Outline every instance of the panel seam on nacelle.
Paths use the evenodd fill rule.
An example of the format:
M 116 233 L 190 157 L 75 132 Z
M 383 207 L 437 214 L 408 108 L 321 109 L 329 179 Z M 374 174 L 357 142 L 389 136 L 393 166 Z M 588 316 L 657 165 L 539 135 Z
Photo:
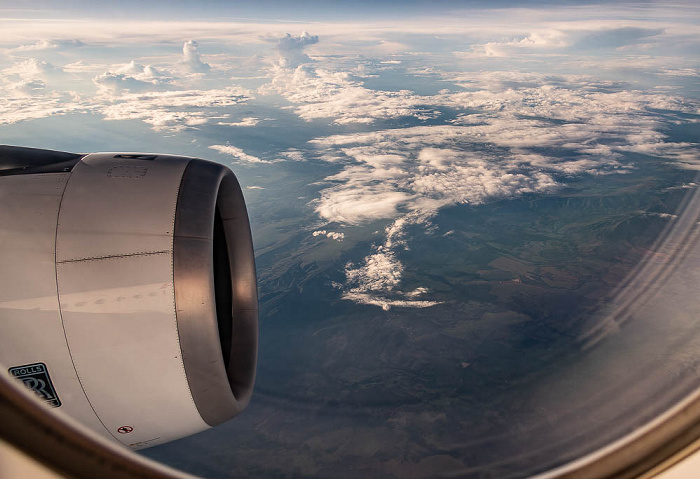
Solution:
M 73 263 L 77 262 L 94 261 L 113 259 L 125 258 L 139 256 L 147 256 L 169 254 L 172 252 L 169 250 L 162 250 L 160 251 L 136 252 L 135 253 L 123 254 L 107 255 L 94 257 L 90 257 L 58 261 L 55 263 L 60 264 Z
M 107 433 L 116 440 L 118 440 L 104 423 L 96 411 L 86 391 L 79 373 L 76 367 L 67 336 L 61 303 L 61 295 L 59 277 L 59 271 L 57 259 L 58 257 L 58 234 L 60 222 L 61 208 L 66 191 L 73 175 L 72 171 L 65 184 L 58 207 L 58 213 L 56 219 L 56 227 L 54 239 L 54 265 L 56 285 L 56 291 L 58 303 L 58 310 L 67 350 L 76 376 L 87 402 L 97 419 L 104 428 Z

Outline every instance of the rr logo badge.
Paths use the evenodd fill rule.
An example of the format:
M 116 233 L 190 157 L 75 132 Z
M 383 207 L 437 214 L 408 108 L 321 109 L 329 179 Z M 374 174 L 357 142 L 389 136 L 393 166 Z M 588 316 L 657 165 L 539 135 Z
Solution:
M 52 407 L 60 407 L 61 403 L 50 379 L 47 367 L 44 363 L 36 363 L 27 365 L 10 368 L 8 372 L 24 383 L 26 387 L 35 392 L 40 398 L 44 400 Z

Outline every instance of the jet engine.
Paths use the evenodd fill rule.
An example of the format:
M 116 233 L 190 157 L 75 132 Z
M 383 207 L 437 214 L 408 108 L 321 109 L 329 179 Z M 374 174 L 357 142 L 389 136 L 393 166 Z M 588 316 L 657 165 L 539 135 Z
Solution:
M 45 400 L 47 407 L 57 408 L 92 429 L 135 449 L 153 446 L 207 429 L 231 418 L 246 408 L 254 388 L 258 338 L 257 286 L 251 234 L 244 200 L 237 178 L 226 166 L 194 158 L 156 154 L 124 153 L 75 154 L 0 145 L 0 362 L 7 371 Z

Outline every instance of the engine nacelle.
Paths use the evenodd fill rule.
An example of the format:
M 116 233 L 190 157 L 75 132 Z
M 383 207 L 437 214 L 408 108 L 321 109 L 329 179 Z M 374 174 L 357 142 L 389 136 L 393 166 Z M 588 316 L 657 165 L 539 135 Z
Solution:
M 254 388 L 258 330 L 256 274 L 249 223 L 241 189 L 233 173 L 223 165 L 197 159 L 167 155 L 102 153 L 82 155 L 12 147 L 0 147 L 0 363 L 48 402 L 89 427 L 133 448 L 149 447 L 198 432 L 228 420 L 245 408 Z

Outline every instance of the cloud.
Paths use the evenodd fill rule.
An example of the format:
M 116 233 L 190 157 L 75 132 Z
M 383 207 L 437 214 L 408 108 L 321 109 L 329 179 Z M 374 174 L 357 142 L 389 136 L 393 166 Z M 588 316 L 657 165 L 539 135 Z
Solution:
M 75 95 L 52 93 L 48 94 L 43 91 L 40 84 L 33 80 L 6 85 L 9 95 L 0 97 L 0 124 L 11 124 L 31 120 L 74 113 L 87 113 L 93 110 L 92 106 Z
M 536 31 L 523 36 L 519 36 L 506 41 L 494 41 L 472 45 L 470 52 L 455 52 L 459 55 L 470 57 L 507 57 L 515 54 L 530 53 L 541 53 L 545 51 L 556 51 L 570 46 L 573 41 L 567 33 L 563 31 L 554 29 Z
M 183 55 L 181 63 L 184 66 L 185 70 L 191 73 L 205 73 L 211 71 L 211 66 L 201 60 L 198 50 L 197 42 L 194 40 L 189 40 L 183 44 Z
M 24 96 L 29 97 L 44 94 L 46 85 L 44 81 L 37 79 L 32 79 L 30 80 L 24 80 L 6 85 L 6 89 L 11 95 L 18 96 Z
M 471 57 L 512 57 L 518 55 L 527 55 L 552 53 L 561 55 L 594 50 L 612 50 L 637 45 L 664 33 L 664 29 L 635 27 L 622 27 L 620 28 L 600 28 L 595 30 L 577 29 L 542 29 L 523 35 L 517 35 L 507 40 L 489 41 L 472 45 L 468 52 L 455 52 L 458 56 Z
M 386 92 L 374 90 L 364 87 L 360 81 L 355 79 L 348 72 L 334 72 L 324 69 L 314 69 L 307 65 L 302 65 L 293 70 L 277 68 L 273 72 L 273 80 L 259 90 L 262 94 L 278 93 L 283 95 L 286 99 L 295 104 L 294 111 L 301 118 L 308 121 L 317 119 L 330 118 L 336 124 L 370 124 L 379 119 L 387 119 L 405 117 L 413 117 L 419 119 L 436 118 L 440 113 L 427 105 L 430 100 L 416 95 L 406 90 Z
M 593 49 L 613 49 L 637 44 L 664 33 L 664 29 L 654 28 L 626 27 L 619 28 L 600 30 L 585 34 L 576 40 L 574 48 L 582 50 Z
M 221 152 L 220 153 L 232 156 L 238 160 L 243 162 L 252 163 L 268 163 L 268 162 L 257 157 L 246 153 L 241 149 L 237 147 L 229 145 L 213 145 L 208 148 Z
M 10 52 L 18 52 L 39 51 L 60 49 L 80 47 L 84 45 L 82 41 L 75 39 L 70 39 L 52 40 L 42 39 L 33 44 L 19 46 L 10 50 Z
M 122 73 L 116 73 L 108 72 L 97 76 L 93 80 L 94 83 L 100 90 L 112 92 L 119 92 L 123 91 L 136 92 L 152 90 L 156 85 L 154 83 L 137 79 L 132 76 Z
M 295 68 L 301 64 L 310 62 L 312 59 L 302 52 L 306 46 L 318 43 L 319 39 L 318 35 L 311 35 L 307 32 L 303 32 L 297 36 L 293 36 L 288 33 L 277 40 L 276 49 L 279 55 L 278 63 L 281 68 Z
M 344 298 L 381 307 L 428 307 L 436 302 L 417 299 L 400 288 L 403 271 L 399 253 L 406 247 L 405 230 L 412 225 L 427 225 L 441 208 L 458 204 L 476 205 L 499 198 L 511 198 L 527 194 L 553 192 L 574 175 L 624 174 L 634 167 L 624 154 L 631 151 L 643 152 L 679 162 L 688 168 L 697 166 L 697 145 L 686 143 L 669 143 L 661 131 L 664 127 L 657 113 L 658 109 L 697 112 L 698 103 L 664 94 L 616 89 L 612 85 L 582 76 L 554 76 L 505 72 L 467 73 L 451 79 L 458 84 L 464 84 L 468 91 L 446 91 L 419 100 L 427 104 L 449 107 L 459 112 L 449 124 L 390 129 L 317 138 L 310 143 L 325 152 L 322 157 L 343 165 L 341 171 L 325 178 L 326 185 L 311 204 L 319 216 L 329 224 L 359 225 L 381 220 L 390 222 L 385 231 L 385 240 L 360 262 L 346 265 L 346 281 L 341 286 Z
M 317 230 L 312 233 L 312 236 L 316 237 L 319 236 L 324 236 L 328 238 L 336 241 L 341 242 L 345 239 L 345 234 L 341 232 L 335 232 L 324 230 Z
M 117 93 L 122 92 L 141 92 L 165 89 L 172 81 L 172 78 L 164 74 L 154 67 L 150 65 L 144 65 L 131 61 L 130 63 L 114 68 L 114 71 L 110 71 L 97 76 L 93 79 L 93 83 L 103 92 Z
M 278 50 L 295 50 L 302 49 L 306 46 L 318 43 L 319 39 L 318 35 L 311 35 L 307 32 L 303 31 L 299 36 L 293 36 L 288 33 L 284 36 L 278 39 L 277 46 Z
M 132 60 L 131 62 L 115 69 L 115 73 L 127 74 L 139 79 L 143 80 L 156 79 L 160 79 L 167 76 L 152 65 L 142 65 Z
M 286 160 L 297 161 L 306 161 L 306 159 L 303 152 L 297 149 L 293 148 L 286 151 L 282 152 L 279 156 Z
M 414 299 L 429 292 L 427 288 L 421 287 L 409 292 L 401 292 L 397 290 L 402 278 L 404 268 L 402 264 L 396 257 L 396 253 L 386 243 L 375 248 L 375 252 L 365 258 L 362 264 L 358 265 L 349 262 L 345 267 L 346 283 L 340 287 L 344 289 L 343 298 L 357 303 L 378 306 L 387 311 L 393 307 L 401 307 L 424 308 L 434 306 L 441 303 L 437 301 Z
M 43 96 L 50 91 L 47 87 L 47 82 L 59 79 L 63 77 L 63 73 L 61 69 L 54 66 L 46 61 L 31 58 L 26 60 L 18 62 L 2 70 L 2 77 L 0 77 L 0 85 L 3 85 L 5 91 L 12 97 L 38 97 Z
M 208 123 L 211 119 L 220 118 L 219 108 L 230 106 L 245 102 L 251 99 L 247 90 L 239 87 L 229 87 L 224 89 L 198 90 L 152 91 L 140 93 L 112 91 L 106 96 L 96 99 L 95 109 L 103 114 L 105 120 L 128 120 L 139 119 L 151 125 L 154 130 L 178 131 L 199 126 Z
M 247 117 L 235 122 L 218 122 L 218 124 L 223 126 L 244 127 L 249 127 L 256 126 L 261 120 L 257 118 L 253 117 Z
M 18 78 L 27 79 L 41 78 L 45 79 L 50 75 L 56 73 L 61 73 L 61 69 L 54 66 L 46 61 L 31 58 L 17 63 L 3 70 L 4 78 L 10 78 L 14 77 Z

